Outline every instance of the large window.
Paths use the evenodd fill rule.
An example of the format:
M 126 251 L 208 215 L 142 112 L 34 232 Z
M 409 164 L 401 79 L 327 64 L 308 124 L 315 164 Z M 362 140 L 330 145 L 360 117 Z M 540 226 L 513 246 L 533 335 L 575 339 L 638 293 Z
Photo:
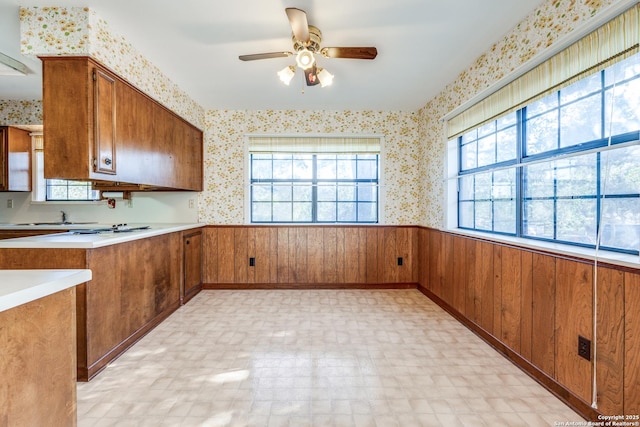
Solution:
M 380 175 L 378 138 L 354 138 L 320 137 L 316 138 L 256 137 L 250 139 L 250 217 L 252 223 L 377 223 L 379 219 L 379 191 Z
M 607 68 L 560 89 L 515 111 L 458 136 L 459 163 L 458 224 L 460 228 L 594 247 L 599 243 L 605 249 L 637 254 L 640 247 L 640 100 L 640 54 L 636 54 Z

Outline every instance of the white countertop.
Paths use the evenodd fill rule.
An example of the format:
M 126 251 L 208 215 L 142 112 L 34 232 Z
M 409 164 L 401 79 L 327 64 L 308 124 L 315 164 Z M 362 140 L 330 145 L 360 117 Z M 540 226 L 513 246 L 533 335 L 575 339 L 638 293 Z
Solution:
M 169 224 L 127 224 L 132 228 L 149 225 L 149 229 L 136 231 L 115 233 L 111 232 L 96 234 L 76 234 L 72 231 L 66 232 L 0 240 L 0 249 L 7 248 L 97 248 L 160 235 L 202 227 L 205 224 L 193 223 L 173 223 Z M 0 229 L 48 230 L 52 229 L 50 225 L 24 226 L 0 225 Z M 89 224 L 81 227 L 72 227 L 76 229 L 110 228 L 112 225 Z M 71 230 L 71 228 L 63 228 L 63 230 Z
M 0 270 L 0 312 L 13 308 L 18 306 L 44 297 L 91 280 L 92 276 L 91 270 L 85 269 L 77 270 Z

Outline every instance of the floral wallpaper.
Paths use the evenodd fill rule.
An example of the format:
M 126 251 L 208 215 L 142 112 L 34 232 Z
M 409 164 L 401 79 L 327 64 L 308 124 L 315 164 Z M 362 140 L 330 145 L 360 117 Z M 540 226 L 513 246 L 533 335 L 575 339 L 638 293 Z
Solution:
M 445 203 L 444 183 L 446 159 L 446 144 L 445 123 L 440 119 L 448 113 L 464 103 L 478 93 L 490 87 L 520 67 L 539 56 L 543 51 L 568 34 L 608 8 L 616 4 L 618 0 L 548 0 L 543 3 L 503 38 L 497 42 L 474 62 L 468 69 L 459 74 L 455 80 L 444 88 L 442 92 L 427 103 L 419 112 L 422 140 L 425 144 L 423 165 L 425 166 L 423 180 L 424 191 L 421 198 L 417 201 L 422 207 L 419 224 L 436 228 L 445 228 Z
M 5 125 L 41 125 L 43 120 L 42 109 L 42 104 L 41 100 L 0 100 L 0 124 Z
M 98 17 L 94 11 L 86 7 L 20 7 L 21 52 L 26 55 L 88 55 L 99 61 L 138 88 L 199 128 L 203 128 L 204 109 L 193 100 L 154 65 L 137 52 L 135 48 L 122 37 L 112 32 L 106 21 Z
M 419 135 L 419 124 L 416 113 L 372 111 L 298 111 L 290 110 L 238 111 L 216 110 L 207 112 L 205 122 L 205 188 L 199 199 L 199 220 L 211 224 L 245 224 L 244 206 L 246 186 L 245 171 L 245 134 L 375 134 L 383 137 L 381 161 L 386 203 L 382 216 L 386 224 L 415 224 L 419 221 L 421 207 L 415 203 L 422 192 L 422 181 L 415 178 L 415 171 L 420 169 L 423 156 Z

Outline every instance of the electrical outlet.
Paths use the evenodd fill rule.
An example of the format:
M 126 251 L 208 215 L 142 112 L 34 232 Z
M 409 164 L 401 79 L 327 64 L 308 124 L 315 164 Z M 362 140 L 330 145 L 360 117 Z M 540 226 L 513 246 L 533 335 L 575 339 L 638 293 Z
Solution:
M 188 203 L 189 209 L 194 209 L 195 207 L 195 199 L 189 199 L 189 205 Z
M 402 266 L 403 264 L 403 259 L 402 257 L 398 257 L 397 260 L 397 264 L 398 266 Z
M 13 207 L 13 199 L 8 199 L 7 202 L 7 208 L 12 209 Z
M 249 266 L 253 267 L 254 265 L 255 267 L 255 259 L 254 257 L 250 257 L 249 260 Z
M 584 337 L 580 336 L 578 336 L 578 355 L 583 358 L 589 361 L 591 360 L 591 341 L 588 339 Z

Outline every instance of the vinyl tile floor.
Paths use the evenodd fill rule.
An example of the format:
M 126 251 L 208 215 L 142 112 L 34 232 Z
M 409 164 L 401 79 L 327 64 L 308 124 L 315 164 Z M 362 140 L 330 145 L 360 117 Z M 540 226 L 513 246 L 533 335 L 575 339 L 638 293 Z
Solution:
M 556 423 L 571 421 L 580 422 L 582 418 L 418 291 L 402 290 L 204 290 L 169 317 L 88 383 L 78 383 L 78 426 L 296 426 L 356 426 L 360 427 L 455 426 L 552 426 Z

